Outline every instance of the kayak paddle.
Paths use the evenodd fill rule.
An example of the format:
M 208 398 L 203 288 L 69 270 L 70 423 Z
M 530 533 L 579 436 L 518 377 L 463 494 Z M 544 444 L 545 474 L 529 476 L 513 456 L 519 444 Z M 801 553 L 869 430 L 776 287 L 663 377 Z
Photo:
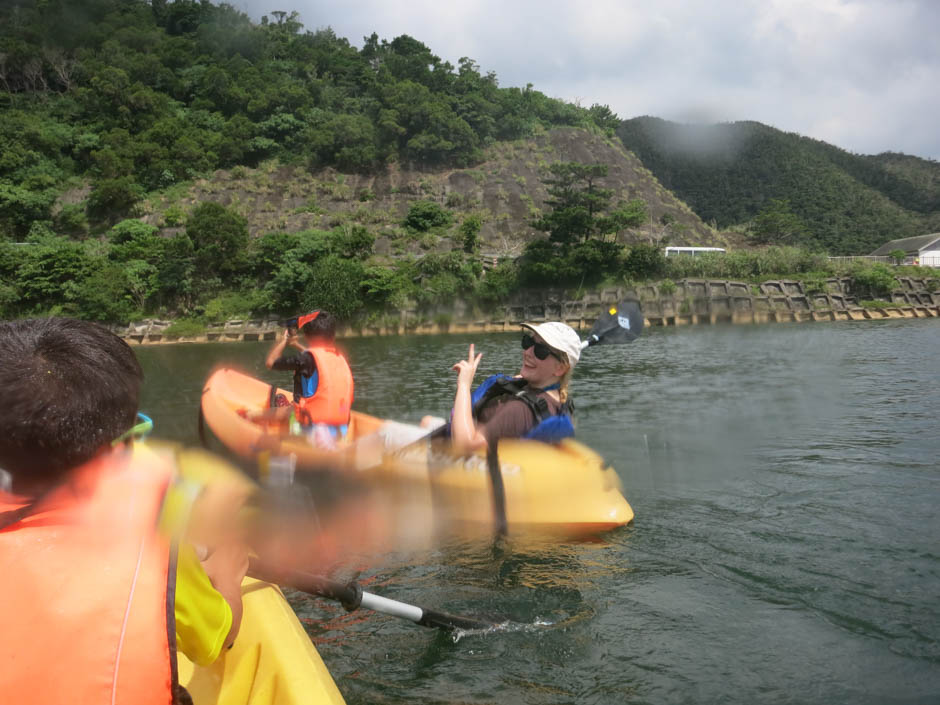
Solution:
M 602 313 L 600 317 L 596 320 L 587 339 L 581 342 L 582 349 L 595 344 L 618 344 L 631 342 L 641 335 L 644 325 L 644 317 L 640 309 L 639 302 L 635 299 L 624 299 L 617 307 L 613 307 Z
M 343 583 L 302 571 L 292 570 L 286 577 L 282 577 L 278 571 L 268 571 L 256 558 L 251 558 L 249 572 L 252 577 L 286 586 L 310 594 L 339 602 L 347 611 L 351 612 L 361 607 L 393 616 L 409 620 L 421 626 L 440 629 L 445 631 L 490 629 L 498 626 L 496 623 L 455 615 L 394 600 L 364 591 L 360 585 L 354 581 Z

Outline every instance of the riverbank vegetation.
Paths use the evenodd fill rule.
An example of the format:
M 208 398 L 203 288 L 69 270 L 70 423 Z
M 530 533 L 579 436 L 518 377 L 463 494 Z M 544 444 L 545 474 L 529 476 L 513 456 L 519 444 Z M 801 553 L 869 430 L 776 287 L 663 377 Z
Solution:
M 428 253 L 421 257 L 381 258 L 373 254 L 373 235 L 363 227 L 270 234 L 250 240 L 240 217 L 216 204 L 202 204 L 181 233 L 167 239 L 156 234 L 156 228 L 132 219 L 116 223 L 103 239 L 77 241 L 48 232 L 33 233 L 24 244 L 0 242 L 0 316 L 65 315 L 120 324 L 146 317 L 187 319 L 210 325 L 234 318 L 287 314 L 315 307 L 328 308 L 347 321 L 379 319 L 406 307 L 430 318 L 448 313 L 458 300 L 483 312 L 506 302 L 521 290 L 548 286 L 564 288 L 575 297 L 602 286 L 629 286 L 648 281 L 672 281 L 689 278 L 729 279 L 757 283 L 773 279 L 801 280 L 808 294 L 826 290 L 828 278 L 849 278 L 852 293 L 861 298 L 883 297 L 897 286 L 896 276 L 936 278 L 935 270 L 867 262 L 833 263 L 822 253 L 794 247 L 773 247 L 697 256 L 664 257 L 662 248 L 644 243 L 627 246 L 595 237 L 564 246 L 547 239 L 536 240 L 519 260 L 506 259 L 487 271 L 473 252 Z

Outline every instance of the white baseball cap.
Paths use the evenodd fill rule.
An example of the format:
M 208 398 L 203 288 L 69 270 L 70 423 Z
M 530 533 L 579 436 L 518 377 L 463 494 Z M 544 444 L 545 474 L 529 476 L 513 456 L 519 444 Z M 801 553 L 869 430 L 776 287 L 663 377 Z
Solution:
M 573 328 L 562 322 L 547 322 L 538 324 L 523 323 L 522 326 L 531 330 L 540 337 L 550 347 L 557 351 L 565 354 L 572 369 L 579 360 L 582 345 L 579 335 Z

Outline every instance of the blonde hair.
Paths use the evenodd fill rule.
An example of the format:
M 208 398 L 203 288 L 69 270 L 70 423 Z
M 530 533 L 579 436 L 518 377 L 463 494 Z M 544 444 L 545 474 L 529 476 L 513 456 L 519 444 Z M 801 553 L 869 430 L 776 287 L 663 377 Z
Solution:
M 559 396 L 561 403 L 565 403 L 568 399 L 569 393 L 569 387 L 573 371 L 573 367 L 568 359 L 566 354 L 562 353 L 565 357 L 565 361 L 568 366 L 568 368 L 559 381 Z

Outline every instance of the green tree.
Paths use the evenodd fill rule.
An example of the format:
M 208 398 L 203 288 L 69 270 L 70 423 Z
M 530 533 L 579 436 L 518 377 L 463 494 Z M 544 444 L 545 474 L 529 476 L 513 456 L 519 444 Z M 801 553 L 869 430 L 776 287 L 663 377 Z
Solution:
M 573 162 L 557 162 L 549 166 L 549 176 L 543 180 L 549 195 L 546 205 L 550 208 L 549 212 L 532 223 L 534 228 L 549 233 L 550 241 L 565 245 L 583 241 L 594 235 L 597 225 L 596 216 L 602 212 L 609 202 L 612 191 L 598 187 L 598 181 L 607 175 L 609 166 L 602 164 L 584 164 Z
M 0 226 L 7 225 L 2 229 L 22 236 L 29 231 L 30 225 L 35 221 L 48 219 L 55 199 L 55 191 L 51 189 L 40 191 L 34 191 L 19 185 L 0 181 Z
M 460 233 L 464 252 L 471 254 L 477 253 L 479 249 L 479 233 L 482 227 L 483 221 L 482 217 L 478 214 L 471 214 L 464 219 L 460 226 Z
M 217 203 L 205 202 L 196 207 L 190 215 L 186 225 L 186 233 L 193 245 L 194 263 L 201 276 L 225 278 L 245 268 L 244 256 L 249 242 L 249 234 L 245 218 Z
M 761 244 L 773 244 L 778 245 L 797 244 L 806 238 L 807 232 L 805 225 L 791 210 L 789 201 L 785 199 L 771 199 L 768 205 L 760 211 L 754 220 L 751 232 L 751 236 L 754 241 Z
M 361 284 L 365 302 L 370 307 L 376 309 L 382 309 L 389 307 L 396 309 L 402 309 L 417 298 L 417 273 L 413 263 L 407 260 L 401 260 L 390 267 L 373 265 L 365 267 Z
M 286 258 L 265 286 L 264 290 L 268 306 L 271 310 L 282 313 L 296 313 L 304 307 L 305 292 L 313 277 L 312 269 L 310 265 L 303 262 L 291 254 Z
M 157 293 L 157 276 L 158 270 L 155 265 L 143 260 L 136 259 L 127 261 L 124 265 L 122 272 L 124 278 L 127 295 L 133 304 L 134 309 L 138 312 L 146 311 L 148 301 Z
M 125 176 L 116 178 L 102 180 L 95 183 L 89 196 L 87 206 L 89 215 L 98 220 L 111 220 L 128 213 L 141 199 L 144 193 L 143 188 L 131 177 Z
M 339 114 L 314 123 L 305 131 L 305 139 L 307 147 L 313 156 L 314 166 L 334 165 L 339 169 L 345 171 L 365 171 L 374 167 L 379 161 L 378 138 L 375 125 L 367 116 L 359 115 Z
M 606 105 L 594 104 L 587 110 L 591 120 L 599 127 L 606 131 L 612 136 L 614 131 L 620 126 L 620 118 Z
M 34 240 L 30 246 L 24 246 L 18 251 L 21 258 L 16 274 L 24 312 L 34 314 L 49 312 L 61 312 L 73 315 L 79 313 L 78 303 L 82 294 L 82 284 L 95 267 L 84 246 L 66 238 L 43 236 Z
M 159 304 L 167 309 L 181 313 L 187 313 L 194 304 L 194 273 L 195 269 L 192 242 L 185 232 L 165 240 L 161 259 L 156 263 L 157 271 L 155 277 L 155 295 Z
M 76 296 L 76 306 L 73 315 L 89 320 L 120 323 L 126 323 L 135 313 L 142 310 L 134 305 L 134 298 L 131 292 L 126 267 L 108 263 L 103 263 L 98 266 L 91 267 L 86 278 L 80 282 Z
M 162 258 L 165 240 L 158 235 L 156 227 L 135 219 L 126 219 L 113 226 L 108 233 L 108 239 L 111 244 L 109 255 L 110 259 L 119 262 L 125 262 L 133 260 L 142 260 L 148 262 L 157 262 Z
M 662 248 L 647 243 L 641 243 L 631 246 L 623 264 L 623 270 L 630 278 L 641 280 L 661 277 L 665 273 L 667 262 Z
M 277 270 L 284 260 L 285 255 L 300 244 L 300 237 L 297 233 L 273 232 L 251 241 L 249 251 L 248 259 L 251 264 L 251 272 L 259 282 L 266 282 Z
M 330 255 L 314 263 L 309 281 L 303 291 L 302 305 L 304 309 L 321 308 L 326 309 L 342 320 L 350 320 L 362 307 L 364 303 L 360 284 L 365 274 L 362 264 L 355 260 L 345 259 L 335 255 Z
M 599 187 L 600 180 L 608 175 L 608 166 L 604 164 L 583 164 L 575 162 L 559 162 L 549 166 L 549 176 L 543 180 L 547 187 L 549 198 L 546 203 L 550 211 L 532 223 L 534 228 L 549 233 L 549 240 L 564 247 L 593 238 L 604 238 L 631 227 L 635 227 L 644 221 L 646 216 L 645 203 L 639 200 L 619 204 L 614 210 L 609 208 L 612 190 Z
M 567 284 L 577 280 L 580 273 L 573 265 L 567 255 L 567 251 L 562 251 L 560 247 L 545 238 L 529 242 L 526 246 L 518 266 L 518 274 L 520 283 L 529 286 L 554 286 L 560 284 Z

